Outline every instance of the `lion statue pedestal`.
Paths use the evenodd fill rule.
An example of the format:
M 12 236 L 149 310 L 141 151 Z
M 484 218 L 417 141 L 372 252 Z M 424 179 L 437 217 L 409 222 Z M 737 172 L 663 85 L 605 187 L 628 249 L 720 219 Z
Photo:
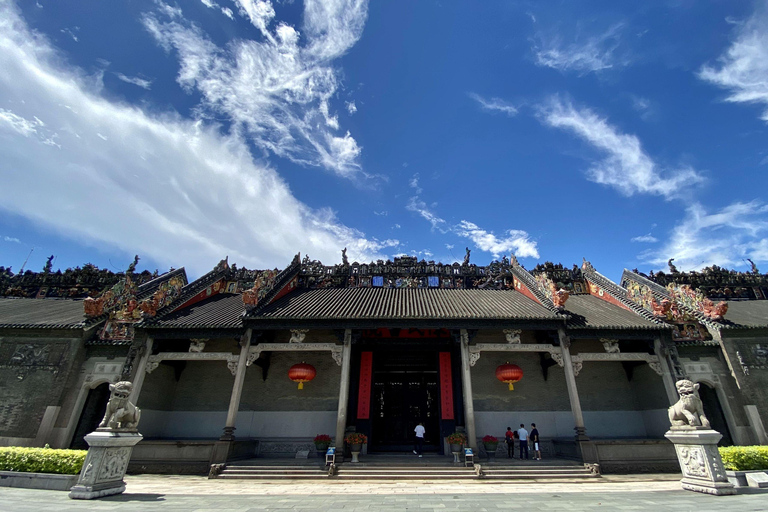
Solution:
M 720 433 L 710 428 L 710 424 L 704 413 L 702 403 L 697 392 L 699 385 L 687 380 L 679 380 L 676 385 L 680 398 L 678 402 L 669 408 L 669 416 L 672 426 L 664 436 L 674 444 L 683 475 L 681 482 L 683 489 L 717 495 L 726 495 L 737 494 L 734 486 L 728 481 L 717 444 L 722 437 Z
M 75 499 L 92 499 L 122 493 L 126 489 L 124 479 L 133 448 L 144 437 L 136 430 L 140 416 L 140 410 L 128 400 L 133 387 L 129 381 L 123 381 L 109 386 L 111 394 L 104 417 L 97 430 L 84 437 L 89 447 L 77 484 L 70 489 L 69 497 Z

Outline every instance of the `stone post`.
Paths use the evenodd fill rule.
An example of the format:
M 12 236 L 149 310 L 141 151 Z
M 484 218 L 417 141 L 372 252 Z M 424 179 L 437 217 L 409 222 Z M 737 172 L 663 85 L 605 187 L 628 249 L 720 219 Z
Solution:
M 344 447 L 344 437 L 347 422 L 351 356 L 351 343 L 352 335 L 350 329 L 346 329 L 344 335 L 342 355 L 342 363 L 340 383 L 338 409 L 335 442 L 337 459 L 340 455 L 343 459 Z
M 678 396 L 675 388 L 674 379 L 670 370 L 667 358 L 662 349 L 661 339 L 658 337 L 654 337 L 654 354 L 658 357 L 662 373 L 662 379 L 670 406 L 678 400 Z
M 462 371 L 462 383 L 463 399 L 465 410 L 465 419 L 468 443 L 473 450 L 477 451 L 477 442 L 473 401 L 473 396 L 470 367 L 469 350 L 469 336 L 466 329 L 460 329 L 460 340 Z
M 225 425 L 223 433 L 218 442 L 215 443 L 212 455 L 210 460 L 211 464 L 217 464 L 226 463 L 230 452 L 232 443 L 235 439 L 234 432 L 247 365 L 247 359 L 251 343 L 252 333 L 252 329 L 249 327 L 244 335 L 240 344 L 241 350 L 238 363 Z
M 596 448 L 587 435 L 584 419 L 577 388 L 574 369 L 570 351 L 570 339 L 566 334 L 564 328 L 558 328 L 558 335 L 562 355 L 565 378 L 574 421 L 575 439 L 578 450 L 582 458 L 584 463 L 595 463 L 599 462 Z
M 133 404 L 138 404 L 138 400 L 146 375 L 146 369 L 148 360 L 151 355 L 154 341 L 150 336 L 146 341 L 145 349 L 139 361 L 133 383 L 133 390 L 129 399 Z

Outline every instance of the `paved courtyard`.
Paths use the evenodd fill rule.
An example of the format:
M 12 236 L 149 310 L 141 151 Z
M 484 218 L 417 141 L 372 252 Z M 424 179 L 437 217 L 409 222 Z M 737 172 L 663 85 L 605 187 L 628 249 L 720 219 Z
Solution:
M 236 511 L 289 510 L 305 511 L 326 510 L 363 511 L 450 510 L 483 511 L 518 510 L 535 511 L 565 510 L 569 511 L 596 510 L 711 511 L 760 511 L 768 509 L 768 491 L 746 491 L 736 496 L 715 497 L 681 490 L 677 475 L 609 475 L 597 480 L 551 482 L 523 481 L 516 483 L 503 483 L 491 481 L 405 481 L 401 482 L 337 481 L 233 481 L 211 480 L 201 477 L 144 475 L 126 477 L 127 490 L 126 494 L 90 501 L 70 500 L 65 492 L 4 488 L 0 488 L 0 511 L 19 512 L 69 512 L 86 510 L 107 511 Z

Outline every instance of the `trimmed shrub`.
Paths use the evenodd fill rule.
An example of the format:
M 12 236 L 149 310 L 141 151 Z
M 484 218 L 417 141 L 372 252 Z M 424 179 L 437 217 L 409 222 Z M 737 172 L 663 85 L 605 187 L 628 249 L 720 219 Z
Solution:
M 86 456 L 87 450 L 71 450 L 44 448 L 12 447 L 0 447 L 0 471 L 10 471 L 77 475 L 80 472 Z
M 759 470 L 768 470 L 768 446 L 733 446 L 729 447 L 720 447 L 719 451 L 726 470 L 740 471 Z

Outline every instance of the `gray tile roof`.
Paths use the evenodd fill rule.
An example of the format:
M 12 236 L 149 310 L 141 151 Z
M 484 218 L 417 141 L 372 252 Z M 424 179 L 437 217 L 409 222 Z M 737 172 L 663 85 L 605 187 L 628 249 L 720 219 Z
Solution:
M 84 327 L 85 318 L 82 300 L 54 299 L 0 298 L 0 328 L 65 328 L 72 329 Z
M 749 301 L 728 301 L 728 310 L 724 318 L 725 322 L 724 328 L 755 328 L 764 327 L 768 328 L 768 300 L 753 300 Z
M 451 320 L 455 319 L 492 320 L 517 319 L 528 320 L 550 320 L 561 319 L 555 314 L 516 291 L 468 289 L 461 290 L 445 289 L 349 288 L 320 289 L 302 290 L 292 293 L 249 315 L 251 319 L 296 320 L 367 320 L 434 319 Z
M 230 294 L 222 293 L 211 297 L 181 310 L 168 314 L 161 318 L 154 319 L 143 322 L 140 327 L 150 329 L 156 328 L 173 329 L 221 329 L 238 328 L 242 326 L 241 318 L 245 308 L 240 294 Z
M 572 315 L 567 323 L 569 329 L 588 329 L 592 328 L 611 329 L 669 329 L 668 325 L 649 320 L 632 311 L 627 310 L 592 295 L 571 295 L 565 305 L 566 313 Z

